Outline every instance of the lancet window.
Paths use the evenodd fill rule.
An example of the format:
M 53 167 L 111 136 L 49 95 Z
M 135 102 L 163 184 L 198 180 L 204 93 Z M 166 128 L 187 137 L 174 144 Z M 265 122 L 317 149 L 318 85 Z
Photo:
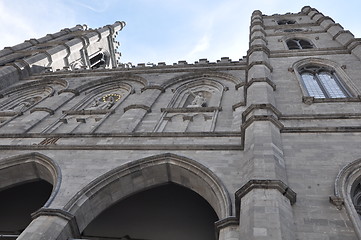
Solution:
M 300 73 L 302 82 L 308 93 L 310 97 L 319 98 L 342 98 L 351 97 L 351 95 L 343 85 L 334 70 L 323 67 L 315 66 L 307 66 L 300 69 Z

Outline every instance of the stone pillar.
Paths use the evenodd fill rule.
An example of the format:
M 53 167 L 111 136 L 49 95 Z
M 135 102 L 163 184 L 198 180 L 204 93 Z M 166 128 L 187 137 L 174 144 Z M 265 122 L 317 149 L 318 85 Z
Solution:
M 80 238 L 80 233 L 74 216 L 71 214 L 60 209 L 51 209 L 43 208 L 32 214 L 33 220 L 17 239 L 20 240 L 47 240 L 52 239 L 63 240 L 67 240 L 73 238 Z
M 114 130 L 117 132 L 133 132 L 145 116 L 145 115 L 151 111 L 152 106 L 163 91 L 163 88 L 153 87 L 147 87 L 142 90 L 141 96 L 137 96 L 136 98 L 129 99 L 132 103 L 124 108 L 124 113 L 114 125 Z
M 232 216 L 224 219 L 222 219 L 216 222 L 215 225 L 217 229 L 217 233 L 218 237 L 217 240 L 239 240 L 239 222 L 237 218 Z
M 295 202 L 295 194 L 287 185 L 287 179 L 283 155 L 282 142 L 280 130 L 283 127 L 279 120 L 280 113 L 275 106 L 275 101 L 274 92 L 276 87 L 272 80 L 272 67 L 269 61 L 269 49 L 267 48 L 266 35 L 263 24 L 262 13 L 256 10 L 252 15 L 250 42 L 250 48 L 248 52 L 248 66 L 246 88 L 247 93 L 246 108 L 242 116 L 242 130 L 244 133 L 244 149 L 246 158 L 243 168 L 247 169 L 242 180 L 242 186 L 236 193 L 236 200 L 237 214 L 240 220 L 240 239 L 245 239 L 250 240 L 254 239 L 281 240 L 295 239 L 294 233 L 293 216 L 291 205 Z

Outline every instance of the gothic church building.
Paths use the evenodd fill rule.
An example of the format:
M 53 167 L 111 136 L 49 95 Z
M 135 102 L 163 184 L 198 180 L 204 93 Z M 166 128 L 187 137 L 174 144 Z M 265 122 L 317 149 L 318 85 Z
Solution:
M 193 64 L 182 61 L 172 65 L 161 63 L 150 66 L 141 63 L 135 66 L 118 63 L 117 43 L 115 37 L 125 26 L 124 21 L 96 29 L 78 25 L 38 39 L 32 39 L 0 51 L 0 239 L 41 240 L 266 240 L 361 240 L 361 41 L 329 17 L 306 5 L 299 13 L 265 16 L 259 10 L 252 13 L 247 56 L 237 62 L 225 57 L 214 63 L 202 58 Z

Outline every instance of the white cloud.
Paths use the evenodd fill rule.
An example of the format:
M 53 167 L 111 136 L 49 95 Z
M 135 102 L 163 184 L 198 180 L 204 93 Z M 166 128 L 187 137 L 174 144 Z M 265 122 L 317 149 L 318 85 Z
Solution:
M 207 50 L 208 52 L 210 45 L 210 38 L 208 34 L 206 34 L 200 39 L 196 45 L 186 56 L 187 59 L 196 59 L 196 55 L 197 57 L 200 53 L 204 54 Z
M 74 12 L 61 2 L 41 0 L 31 2 L 23 0 L 3 1 L 0 0 L 0 31 L 2 36 L 0 39 L 0 49 L 7 46 L 12 46 L 22 42 L 27 39 L 34 38 L 38 38 L 44 36 L 49 33 L 53 33 L 67 27 L 72 27 L 76 25 L 75 22 Z
M 102 13 L 108 10 L 112 5 L 117 3 L 116 1 L 108 0 L 77 0 L 79 1 L 74 1 L 74 4 L 81 6 L 90 10 L 97 13 Z

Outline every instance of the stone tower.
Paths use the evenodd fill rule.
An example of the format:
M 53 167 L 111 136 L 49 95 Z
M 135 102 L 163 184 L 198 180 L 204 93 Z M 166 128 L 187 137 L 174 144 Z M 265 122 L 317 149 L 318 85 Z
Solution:
M 267 16 L 258 11 L 252 12 L 248 55 L 236 62 L 225 57 L 214 63 L 202 58 L 193 64 L 182 61 L 172 65 L 161 63 L 151 66 L 140 63 L 136 66 L 118 64 L 114 36 L 125 24 L 120 22 L 97 29 L 88 29 L 83 26 L 68 29 L 0 51 L 0 152 L 0 239 L 36 240 L 40 239 L 143 240 L 264 240 L 361 239 L 361 224 L 359 216 L 361 205 L 361 125 L 360 91 L 361 87 L 361 42 L 329 17 L 308 6 L 297 13 Z

